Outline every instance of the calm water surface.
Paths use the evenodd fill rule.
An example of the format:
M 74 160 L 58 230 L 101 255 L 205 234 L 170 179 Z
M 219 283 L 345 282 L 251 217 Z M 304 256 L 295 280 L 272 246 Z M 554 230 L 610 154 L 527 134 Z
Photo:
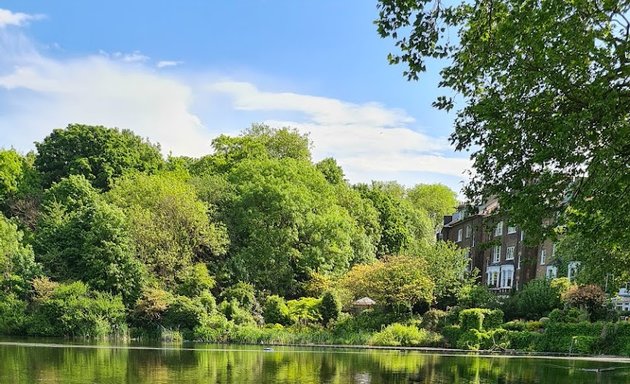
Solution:
M 305 383 L 423 383 L 466 384 L 509 383 L 516 384 L 551 383 L 555 384 L 594 383 L 630 383 L 630 364 L 618 362 L 584 361 L 580 360 L 439 355 L 414 352 L 359 350 L 342 350 L 276 347 L 271 351 L 266 351 L 260 346 L 241 346 L 201 344 L 190 344 L 150 346 L 103 344 L 93 345 L 52 342 L 48 344 L 38 340 L 16 341 L 0 340 L 0 383 L 152 383 Z

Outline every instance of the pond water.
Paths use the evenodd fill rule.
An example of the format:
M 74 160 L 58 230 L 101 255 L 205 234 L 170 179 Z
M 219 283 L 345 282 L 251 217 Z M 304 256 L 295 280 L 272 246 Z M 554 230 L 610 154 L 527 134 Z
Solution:
M 2 340 L 0 344 L 0 383 L 148 383 L 305 383 L 430 383 L 457 384 L 516 383 L 520 384 L 541 383 L 566 384 L 585 383 L 630 383 L 630 364 L 622 361 L 589 361 L 574 359 L 564 359 L 435 354 L 381 350 L 359 350 L 294 347 L 274 347 L 272 351 L 267 351 L 261 346 L 243 346 L 200 344 L 187 344 L 152 346 L 142 346 L 130 344 L 76 344 L 55 342 Z

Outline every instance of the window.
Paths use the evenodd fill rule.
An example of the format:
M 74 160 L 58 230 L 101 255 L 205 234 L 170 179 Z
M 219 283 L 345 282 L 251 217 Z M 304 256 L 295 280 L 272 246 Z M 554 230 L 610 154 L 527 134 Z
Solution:
M 540 253 L 540 264 L 543 265 L 546 263 L 546 250 L 544 249 L 542 249 Z
M 500 260 L 501 250 L 501 246 L 499 245 L 500 246 L 495 246 L 493 249 L 493 263 L 498 263 Z
M 520 241 L 523 241 L 525 236 L 525 232 L 521 230 L 520 237 Z
M 552 247 L 552 257 L 554 257 L 556 253 L 557 244 L 555 242 Z
M 500 287 L 503 288 L 512 288 L 513 282 L 514 271 L 513 266 L 509 265 L 501 267 L 501 282 Z
M 459 228 L 461 229 L 458 229 L 457 234 L 457 242 L 461 242 L 462 240 L 463 229 Z
M 494 267 L 489 267 L 486 272 L 487 278 L 487 285 L 490 287 L 499 287 L 500 267 L 496 266 Z
M 517 269 L 520 269 L 521 267 L 521 255 L 519 254 L 518 256 Z
M 553 279 L 557 277 L 557 267 L 555 266 L 548 266 L 546 270 L 546 278 L 549 279 Z
M 503 233 L 503 221 L 500 221 L 495 228 L 494 235 L 495 236 L 501 236 Z
M 514 260 L 515 248 L 515 246 L 510 246 L 506 248 L 506 255 L 505 259 L 508 260 Z
M 517 232 L 517 228 L 514 226 L 508 226 L 507 231 L 508 234 L 513 234 Z
M 471 225 L 467 225 L 466 228 L 465 236 L 466 238 L 470 238 L 472 233 L 472 227 Z
M 570 281 L 574 280 L 579 270 L 580 262 L 574 261 L 568 263 L 568 274 L 567 276 Z

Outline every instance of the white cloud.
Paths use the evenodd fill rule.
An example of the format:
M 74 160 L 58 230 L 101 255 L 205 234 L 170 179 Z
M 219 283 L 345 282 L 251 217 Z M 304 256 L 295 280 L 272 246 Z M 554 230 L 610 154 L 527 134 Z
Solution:
M 181 62 L 162 61 L 152 64 L 150 58 L 140 52 L 107 54 L 102 52 L 95 55 L 69 59 L 60 59 L 43 56 L 28 39 L 14 31 L 0 29 L 0 102 L 0 147 L 14 146 L 23 150 L 33 149 L 32 142 L 41 140 L 54 128 L 64 127 L 71 122 L 132 129 L 138 134 L 161 144 L 165 153 L 172 152 L 176 155 L 200 156 L 209 153 L 211 139 L 221 133 L 234 134 L 236 128 L 245 128 L 249 122 L 261 121 L 277 127 L 290 126 L 309 134 L 314 144 L 313 152 L 315 161 L 331 155 L 336 158 L 352 182 L 364 182 L 374 179 L 398 180 L 406 184 L 443 181 L 457 190 L 464 170 L 470 167 L 470 161 L 453 155 L 446 139 L 419 132 L 416 120 L 403 110 L 388 107 L 378 103 L 354 103 L 332 98 L 288 92 L 274 92 L 261 90 L 252 82 L 217 80 L 204 74 L 170 75 L 157 69 L 176 65 Z
M 1 9 L 0 7 L 0 28 L 3 28 L 7 26 L 22 26 L 26 24 L 30 21 L 35 20 L 42 19 L 44 15 L 32 15 L 18 12 L 16 13 L 9 11 L 11 10 Z
M 64 60 L 46 58 L 29 49 L 11 50 L 12 58 L 6 63 L 0 58 L 0 105 L 4 106 L 0 118 L 0 146 L 14 145 L 19 148 L 32 148 L 31 142 L 41 140 L 54 128 L 64 127 L 70 123 L 82 123 L 132 129 L 138 134 L 161 144 L 166 154 L 170 151 L 178 155 L 200 155 L 208 153 L 212 136 L 204 127 L 199 117 L 190 111 L 190 106 L 193 100 L 193 89 L 183 81 L 159 75 L 134 60 L 122 60 L 124 55 L 113 58 L 100 55 Z M 0 45 L 0 52 L 9 51 L 9 47 Z
M 264 122 L 275 127 L 290 126 L 309 134 L 314 144 L 313 150 L 315 160 L 333 155 L 354 181 L 369 181 L 369 174 L 389 175 L 393 178 L 399 178 L 401 173 L 433 173 L 461 179 L 465 170 L 471 167 L 470 160 L 460 157 L 453 157 L 447 138 L 432 137 L 412 129 L 411 125 L 415 123 L 414 119 L 401 110 L 389 108 L 376 103 L 355 104 L 329 98 L 282 92 L 277 93 L 261 91 L 249 83 L 224 81 L 207 86 L 208 91 L 225 93 L 231 98 L 234 106 L 238 110 L 247 111 L 298 112 L 302 118 L 290 120 L 277 120 L 269 119 Z
M 156 67 L 159 68 L 172 67 L 180 65 L 184 62 L 180 61 L 175 61 L 163 60 L 157 62 Z

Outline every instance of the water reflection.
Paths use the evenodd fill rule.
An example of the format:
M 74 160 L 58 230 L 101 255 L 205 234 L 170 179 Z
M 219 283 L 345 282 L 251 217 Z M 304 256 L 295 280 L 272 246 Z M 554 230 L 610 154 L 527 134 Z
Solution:
M 0 383 L 30 383 L 35 382 L 58 383 L 294 383 L 359 383 L 364 384 L 387 383 L 499 384 L 572 383 L 630 383 L 630 365 L 615 363 L 517 358 L 466 356 L 448 356 L 390 351 L 343 351 L 294 348 L 277 348 L 269 352 L 260 347 L 221 346 L 197 344 L 158 349 L 142 349 L 97 345 L 92 347 L 65 345 L 51 346 L 18 344 L 14 345 L 0 344 Z

